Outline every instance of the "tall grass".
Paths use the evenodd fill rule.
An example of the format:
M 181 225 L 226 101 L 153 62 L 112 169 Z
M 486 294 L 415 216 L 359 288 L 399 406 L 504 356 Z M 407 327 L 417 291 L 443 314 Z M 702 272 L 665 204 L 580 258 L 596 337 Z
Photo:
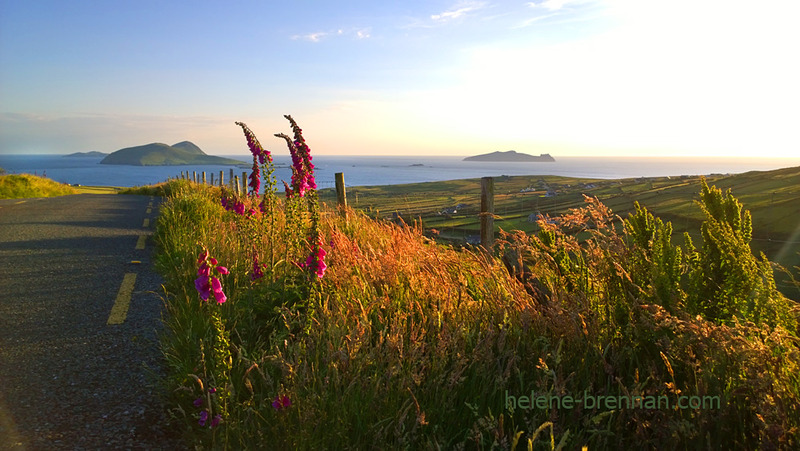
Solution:
M 8 175 L 0 175 L 0 199 L 28 198 L 39 197 L 51 197 L 72 194 L 77 194 L 76 190 L 68 185 L 62 184 L 49 179 L 28 174 L 10 174 Z
M 172 190 L 176 188 L 180 189 L 186 186 L 176 180 L 174 183 L 170 183 L 164 182 L 152 185 L 139 186 L 123 188 L 118 191 L 119 194 L 156 196 L 166 197 L 174 194 Z
M 157 224 L 157 267 L 166 277 L 166 330 L 161 340 L 168 372 L 164 380 L 175 425 L 186 431 L 187 440 L 202 448 L 446 449 L 579 448 L 790 448 L 800 446 L 800 352 L 796 334 L 797 308 L 771 287 L 767 268 L 746 263 L 732 269 L 722 254 L 704 246 L 679 250 L 668 242 L 669 227 L 642 209 L 623 221 L 593 198 L 556 225 L 543 223 L 540 235 L 506 234 L 495 252 L 452 249 L 428 240 L 415 225 L 400 226 L 370 219 L 353 211 L 324 211 L 314 218 L 314 195 L 281 200 L 266 194 L 270 207 L 260 214 L 258 197 L 235 198 L 215 187 L 173 180 Z M 228 300 L 223 304 L 201 301 L 195 286 L 199 255 L 205 250 L 230 272 L 219 276 Z M 694 295 L 711 268 L 721 275 L 707 291 L 728 306 L 758 306 L 751 309 L 712 311 Z M 328 270 L 320 278 L 303 263 L 317 245 L 321 236 Z M 244 215 L 222 208 L 222 198 L 243 203 Z M 757 262 L 741 239 L 729 250 Z M 644 404 L 666 398 L 669 406 Z M 755 293 L 733 293 L 745 285 Z M 639 398 L 639 407 L 623 404 Z M 733 230 L 718 221 L 719 230 Z M 209 415 L 221 419 L 212 425 Z

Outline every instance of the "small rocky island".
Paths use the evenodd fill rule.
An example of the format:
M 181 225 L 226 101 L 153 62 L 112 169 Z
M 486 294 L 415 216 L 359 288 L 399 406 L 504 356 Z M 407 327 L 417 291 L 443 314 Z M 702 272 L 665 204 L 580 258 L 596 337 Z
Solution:
M 215 156 L 207 155 L 196 145 L 188 141 L 184 141 L 171 146 L 163 143 L 153 143 L 145 145 L 121 149 L 110 154 L 100 161 L 101 164 L 129 165 L 142 166 L 183 165 L 242 165 L 243 161 Z
M 508 151 L 497 151 L 490 153 L 473 156 L 464 158 L 464 161 L 495 162 L 555 162 L 555 159 L 549 154 L 541 154 L 538 156 L 517 152 L 513 150 Z
M 110 154 L 96 151 L 90 151 L 88 152 L 78 152 L 64 155 L 64 157 L 93 158 L 105 157 Z

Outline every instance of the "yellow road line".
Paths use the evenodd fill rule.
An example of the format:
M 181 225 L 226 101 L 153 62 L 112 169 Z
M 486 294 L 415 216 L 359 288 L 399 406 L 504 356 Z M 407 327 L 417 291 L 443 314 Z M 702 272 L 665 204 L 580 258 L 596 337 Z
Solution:
M 145 228 L 149 227 L 150 221 L 150 219 L 149 218 L 145 218 L 143 222 L 143 223 L 142 227 Z
M 145 243 L 147 236 L 145 235 L 139 235 L 135 248 L 137 250 L 141 250 L 145 248 Z
M 122 324 L 126 319 L 137 274 L 135 273 L 126 273 L 124 277 L 107 322 L 108 325 Z

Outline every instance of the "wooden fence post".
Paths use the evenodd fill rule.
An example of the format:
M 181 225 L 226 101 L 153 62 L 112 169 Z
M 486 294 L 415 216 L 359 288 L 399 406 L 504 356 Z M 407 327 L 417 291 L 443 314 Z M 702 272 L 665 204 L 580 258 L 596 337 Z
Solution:
M 343 173 L 335 173 L 335 185 L 337 196 L 338 207 L 342 215 L 346 214 L 347 203 L 346 194 L 346 190 Z
M 202 183 L 205 185 L 207 181 L 206 180 L 206 172 L 204 171 L 202 171 Z
M 220 187 L 223 187 L 224 185 L 224 171 L 222 170 L 221 169 L 219 179 L 219 183 Z
M 210 173 L 210 185 L 213 186 L 214 186 L 214 181 L 215 183 L 214 177 L 214 173 L 212 173 L 214 172 Z
M 231 188 L 234 189 L 233 182 L 234 184 L 234 169 L 232 168 L 230 168 L 229 176 L 230 178 Z
M 240 176 L 236 175 L 233 180 L 234 186 L 234 190 L 238 196 L 240 194 L 239 177 Z
M 248 179 L 246 171 L 243 171 L 241 180 L 242 186 L 242 193 L 243 195 L 247 194 L 247 188 L 248 184 L 247 181 Z
M 481 180 L 481 209 L 480 218 L 481 228 L 480 232 L 481 244 L 487 251 L 493 246 L 494 238 L 494 185 L 492 177 L 483 177 Z

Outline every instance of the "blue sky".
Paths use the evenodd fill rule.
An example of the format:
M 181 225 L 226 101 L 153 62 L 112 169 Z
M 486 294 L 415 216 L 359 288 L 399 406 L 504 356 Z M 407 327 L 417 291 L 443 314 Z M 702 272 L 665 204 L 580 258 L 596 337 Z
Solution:
M 246 154 L 245 141 L 234 121 L 247 122 L 265 146 L 284 151 L 273 133 L 289 130 L 283 114 L 293 114 L 315 153 L 353 155 L 467 155 L 504 149 L 567 156 L 636 155 L 797 157 L 800 153 L 800 65 L 797 61 L 799 3 L 787 0 L 668 0 L 406 1 L 402 2 L 236 1 L 0 1 L 0 153 L 63 153 L 93 150 L 108 151 L 153 142 L 193 141 L 210 154 Z

